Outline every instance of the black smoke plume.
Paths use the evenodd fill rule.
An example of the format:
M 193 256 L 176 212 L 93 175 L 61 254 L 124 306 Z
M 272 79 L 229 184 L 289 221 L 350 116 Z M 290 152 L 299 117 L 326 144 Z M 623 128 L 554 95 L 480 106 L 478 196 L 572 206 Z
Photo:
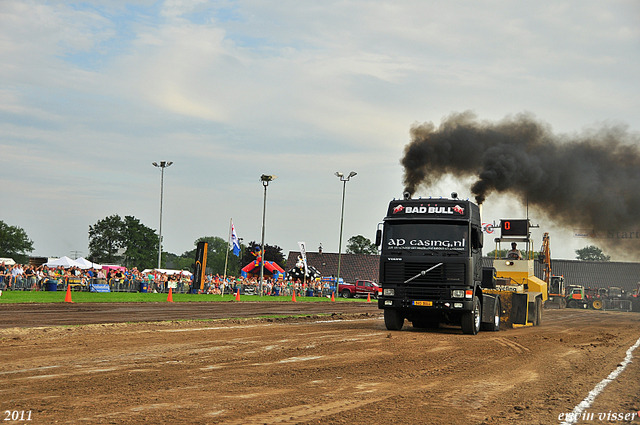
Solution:
M 625 126 L 608 126 L 574 135 L 555 135 L 548 124 L 538 121 L 530 114 L 521 114 L 493 123 L 478 120 L 473 112 L 452 113 L 437 128 L 432 122 L 413 126 L 411 130 L 412 141 L 406 146 L 403 159 L 405 190 L 413 195 L 420 186 L 428 188 L 446 175 L 463 178 L 477 178 L 470 190 L 480 204 L 492 193 L 512 195 L 516 200 L 540 212 L 557 224 L 567 228 L 594 229 L 601 243 L 620 254 L 619 246 L 627 247 L 622 254 L 628 258 L 640 258 L 640 156 L 638 135 L 630 134 Z M 621 239 L 628 239 L 631 244 L 621 244 Z

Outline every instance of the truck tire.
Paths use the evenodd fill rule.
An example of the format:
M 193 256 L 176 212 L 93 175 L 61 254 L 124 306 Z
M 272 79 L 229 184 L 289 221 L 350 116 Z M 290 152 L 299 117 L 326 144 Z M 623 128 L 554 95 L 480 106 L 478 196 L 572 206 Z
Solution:
M 398 331 L 402 329 L 404 322 L 404 317 L 398 310 L 390 309 L 384 309 L 384 319 L 387 330 L 393 330 Z
M 499 300 L 496 300 L 492 314 L 493 320 L 491 323 L 481 323 L 481 327 L 483 331 L 489 331 L 496 332 L 500 330 L 500 318 L 501 308 Z
M 344 289 L 343 291 L 342 289 L 341 296 L 343 298 L 349 298 L 351 297 L 351 293 L 348 289 Z
M 572 300 L 569 301 L 567 305 L 568 308 L 577 308 L 578 306 L 578 305 L 577 301 L 572 299 Z
M 473 300 L 473 304 L 472 311 L 464 312 L 462 316 L 461 324 L 463 333 L 465 334 L 476 335 L 480 329 L 481 317 L 481 305 L 479 300 L 477 296 L 474 296 Z
M 602 300 L 596 299 L 592 301 L 591 306 L 593 309 L 598 310 L 602 310 L 603 306 L 603 302 L 601 301 Z

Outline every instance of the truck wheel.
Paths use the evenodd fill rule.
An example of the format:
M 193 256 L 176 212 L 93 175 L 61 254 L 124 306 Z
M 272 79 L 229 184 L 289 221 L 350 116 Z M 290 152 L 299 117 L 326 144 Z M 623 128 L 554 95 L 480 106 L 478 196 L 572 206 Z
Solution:
M 349 290 L 348 289 L 344 289 L 341 293 L 342 298 L 350 298 L 351 296 L 351 294 Z
M 578 306 L 577 301 L 572 299 L 572 300 L 569 301 L 567 305 L 568 308 L 577 308 Z
M 501 307 L 498 299 L 494 304 L 493 315 L 492 313 L 493 321 L 490 323 L 482 323 L 481 326 L 482 330 L 487 331 L 491 331 L 495 332 L 500 330 L 500 317 Z
M 473 306 L 472 311 L 464 312 L 462 316 L 461 324 L 463 333 L 466 334 L 476 335 L 480 329 L 481 317 L 481 305 L 477 296 L 474 296 L 473 301 Z
M 396 310 L 392 309 L 384 309 L 384 319 L 387 330 L 396 330 L 398 331 L 402 329 L 404 322 L 404 318 L 400 312 Z
M 601 300 L 597 299 L 595 300 L 593 300 L 592 305 L 591 305 L 593 309 L 598 310 L 602 310 L 603 306 L 603 304 Z

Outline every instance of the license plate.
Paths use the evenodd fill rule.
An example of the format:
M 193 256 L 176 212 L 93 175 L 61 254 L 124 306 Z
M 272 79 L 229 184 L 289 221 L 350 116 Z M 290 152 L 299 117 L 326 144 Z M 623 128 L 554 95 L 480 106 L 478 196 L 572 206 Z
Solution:
M 416 306 L 432 306 L 433 304 L 433 302 L 431 301 L 413 301 L 413 305 Z

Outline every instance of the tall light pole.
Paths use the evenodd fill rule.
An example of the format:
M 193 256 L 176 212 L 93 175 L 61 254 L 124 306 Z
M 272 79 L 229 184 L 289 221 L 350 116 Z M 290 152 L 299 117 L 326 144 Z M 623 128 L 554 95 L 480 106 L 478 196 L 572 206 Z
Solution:
M 160 161 L 160 163 L 153 162 L 152 165 L 156 167 L 161 169 L 161 182 L 160 205 L 160 221 L 159 230 L 158 263 L 158 269 L 162 268 L 161 267 L 162 239 L 162 220 L 163 198 L 163 177 L 165 168 L 170 166 L 174 163 L 170 161 L 169 162 L 165 161 Z
M 348 176 L 344 176 L 344 174 L 340 172 L 336 172 L 335 175 L 343 182 L 342 201 L 341 215 L 339 247 L 338 266 L 336 282 L 336 296 L 338 296 L 339 281 L 340 277 L 341 259 L 341 248 L 343 231 L 343 227 L 344 207 L 345 199 L 346 183 L 353 177 L 358 174 L 352 170 Z
M 259 288 L 260 296 L 264 295 L 263 294 L 263 282 L 264 270 L 265 252 L 264 248 L 265 230 L 266 205 L 267 187 L 269 183 L 278 177 L 274 175 L 268 175 L 262 174 L 260 179 L 264 188 L 263 214 L 262 223 L 262 228 L 261 251 L 261 258 L 260 277 Z

